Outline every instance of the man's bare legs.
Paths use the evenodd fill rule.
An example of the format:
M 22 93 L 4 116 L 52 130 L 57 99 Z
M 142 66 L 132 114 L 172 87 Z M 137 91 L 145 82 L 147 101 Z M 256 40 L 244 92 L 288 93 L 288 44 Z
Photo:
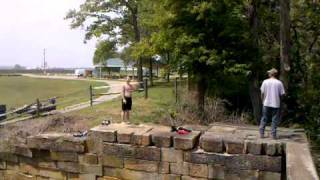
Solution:
M 121 116 L 122 120 L 125 121 L 129 121 L 130 119 L 130 111 L 122 111 Z

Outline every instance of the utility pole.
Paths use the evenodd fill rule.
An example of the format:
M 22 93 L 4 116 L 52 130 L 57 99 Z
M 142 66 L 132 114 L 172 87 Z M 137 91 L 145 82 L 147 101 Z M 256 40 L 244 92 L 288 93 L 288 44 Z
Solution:
M 43 52 L 43 73 L 46 74 L 47 63 L 46 60 L 46 49 L 44 49 Z

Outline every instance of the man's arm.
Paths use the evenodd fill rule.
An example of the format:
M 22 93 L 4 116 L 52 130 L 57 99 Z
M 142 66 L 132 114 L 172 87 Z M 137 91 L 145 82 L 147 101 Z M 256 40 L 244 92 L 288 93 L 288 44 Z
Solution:
M 261 99 L 263 103 L 265 99 L 265 95 L 262 91 L 261 95 Z

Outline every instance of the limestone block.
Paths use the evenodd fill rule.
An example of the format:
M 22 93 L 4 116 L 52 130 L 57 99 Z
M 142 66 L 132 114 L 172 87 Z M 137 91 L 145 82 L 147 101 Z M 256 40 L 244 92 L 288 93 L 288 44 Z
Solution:
M 84 164 L 80 164 L 80 173 L 85 174 L 91 174 L 99 176 L 102 176 L 103 174 L 103 169 L 102 165 Z
M 246 140 L 245 143 L 245 147 L 246 151 L 245 149 L 246 153 L 247 153 L 255 155 L 261 155 L 262 153 L 262 142 L 258 140 L 257 141 L 251 140 Z
M 140 171 L 135 171 L 127 169 L 109 168 L 105 167 L 104 170 L 104 176 L 114 177 L 116 178 L 123 179 L 146 180 L 150 180 L 157 179 L 159 175 L 156 173 L 152 173 Z
M 209 166 L 208 164 L 208 178 L 211 179 L 224 179 L 224 173 L 225 171 L 223 166 L 221 165 L 214 165 L 210 164 Z
M 19 163 L 7 162 L 6 165 L 8 170 L 10 170 L 19 171 L 20 168 Z
M 65 179 L 66 177 L 66 176 L 63 172 L 59 171 L 55 171 L 46 169 L 39 169 L 39 176 L 50 178 L 55 179 Z
M 80 142 L 75 142 L 64 140 L 60 140 L 62 141 L 56 141 L 55 145 L 49 150 L 61 152 L 70 152 L 83 153 L 85 149 L 84 143 Z
M 213 126 L 206 131 L 216 133 L 223 134 L 234 134 L 237 129 L 236 127 L 228 126 L 213 125 Z
M 181 180 L 208 180 L 205 178 L 199 178 L 188 176 L 183 176 L 182 175 Z
M 158 180 L 181 180 L 181 175 L 169 174 L 163 174 L 159 175 L 159 176 Z
M 79 174 L 79 180 L 96 180 L 96 175 L 92 174 Z
M 249 155 L 244 155 L 250 165 L 250 169 L 255 170 L 265 171 L 276 172 L 281 172 L 282 170 L 282 157 L 280 156 L 256 156 L 248 154 Z
M 197 164 L 209 164 L 224 165 L 227 157 L 231 155 L 224 154 L 212 153 L 204 152 L 203 150 L 199 149 L 195 151 L 184 152 L 184 161 Z
M 67 180 L 79 180 L 79 174 L 77 173 L 67 173 Z
M 223 144 L 223 139 L 221 135 L 208 132 L 207 132 L 201 136 L 200 139 L 200 146 L 204 151 L 209 152 L 222 153 L 224 149 Z
M 16 180 L 36 180 L 36 176 L 35 176 L 28 174 L 21 173 L 17 173 L 16 178 L 15 176 Z
M 270 172 L 264 171 L 260 171 L 259 174 L 259 180 L 272 180 L 270 179 L 275 180 L 281 180 L 281 173 Z
M 152 137 L 152 143 L 156 145 L 154 146 L 161 147 L 171 147 L 172 145 L 172 138 L 173 134 L 170 127 L 162 126 L 158 126 L 160 127 L 155 128 L 150 131 L 150 133 Z
M 135 158 L 138 159 L 154 161 L 160 161 L 161 159 L 161 152 L 160 148 L 149 146 L 147 147 L 137 147 L 136 149 Z
M 124 167 L 127 169 L 142 171 L 151 172 L 158 172 L 159 170 L 159 163 L 155 161 L 140 160 L 136 159 L 125 159 L 124 162 Z
M 6 162 L 4 161 L 0 161 L 0 170 L 2 170 L 6 169 Z
M 152 142 L 150 131 L 154 128 L 150 127 L 148 127 L 150 128 L 144 131 L 135 131 L 135 132 L 132 137 L 132 142 L 130 142 L 134 145 L 143 146 L 149 146 Z
M 58 169 L 56 162 L 52 161 L 39 161 L 38 163 L 38 167 L 43 168 L 50 169 L 54 169 L 52 170 Z
M 46 150 L 44 150 L 32 149 L 33 157 L 33 159 L 35 159 L 43 161 L 52 161 L 50 153 L 50 151 Z
M 174 134 L 173 139 L 173 144 L 175 149 L 184 150 L 189 150 L 193 149 L 196 143 L 197 142 L 200 135 L 200 131 L 192 131 L 192 132 L 186 135 L 184 135 Z
M 98 126 L 91 129 L 90 130 L 89 134 L 93 135 L 91 136 L 100 139 L 104 142 L 108 142 L 112 143 L 117 141 L 117 130 L 113 128 L 111 128 L 107 126 Z
M 180 162 L 178 163 L 170 163 L 170 172 L 171 174 L 184 175 L 189 175 L 189 169 L 190 163 L 184 162 Z
M 14 147 L 14 154 L 27 157 L 32 157 L 32 151 L 30 149 L 25 146 L 18 146 Z
M 181 150 L 177 150 L 173 148 L 161 148 L 161 159 L 162 157 L 161 161 L 167 162 L 171 162 L 175 163 L 178 162 L 182 162 L 183 160 L 183 151 Z
M 121 180 L 121 179 L 113 177 L 105 176 L 101 177 L 98 177 L 97 180 Z
M 18 156 L 15 155 L 10 153 L 0 153 L 0 160 L 11 162 L 13 162 L 17 163 L 18 161 Z
M 208 165 L 204 164 L 196 164 L 190 163 L 189 166 L 189 176 L 196 177 L 204 178 L 208 178 Z
M 78 154 L 74 152 L 57 152 L 51 151 L 50 154 L 51 159 L 57 161 L 63 161 L 74 162 L 78 162 Z
M 240 171 L 239 175 L 241 180 L 243 179 L 246 180 L 259 180 L 257 179 L 261 180 L 259 178 L 259 171 L 255 170 L 242 170 L 244 171 Z
M 84 164 L 82 163 L 91 164 L 98 164 L 98 156 L 95 154 L 89 153 L 85 153 L 87 154 L 81 155 L 78 156 L 79 160 L 79 163 Z
M 126 144 L 120 144 L 104 143 L 103 146 L 103 154 L 108 155 L 114 155 L 124 157 L 134 157 L 136 154 L 136 148 L 134 146 Z
M 243 139 L 240 137 L 229 136 L 225 136 L 223 139 L 224 145 L 225 143 L 226 151 L 227 153 L 232 154 L 241 154 L 245 153 L 244 143 L 244 139 Z
M 113 155 L 103 155 L 102 158 L 102 162 L 103 166 L 110 167 L 123 168 L 124 166 L 124 161 L 123 157 L 121 157 Z
M 159 173 L 162 174 L 167 174 L 170 172 L 170 168 L 169 164 L 170 166 L 169 162 L 160 162 L 159 165 Z
M 39 171 L 36 167 L 30 165 L 25 163 L 20 163 L 20 172 L 33 175 L 37 175 Z
M 57 168 L 61 171 L 65 172 L 78 173 L 80 172 L 80 167 L 78 163 L 76 162 L 57 162 Z

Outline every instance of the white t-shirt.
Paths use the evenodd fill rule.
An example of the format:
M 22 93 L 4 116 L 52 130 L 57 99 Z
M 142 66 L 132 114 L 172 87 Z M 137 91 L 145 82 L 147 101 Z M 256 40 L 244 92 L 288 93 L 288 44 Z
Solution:
M 263 104 L 264 106 L 268 107 L 279 108 L 280 106 L 280 99 L 281 95 L 284 95 L 285 93 L 284 87 L 281 81 L 274 78 L 270 78 L 268 79 L 263 81 L 261 88 L 261 93 L 263 93 L 265 97 Z

